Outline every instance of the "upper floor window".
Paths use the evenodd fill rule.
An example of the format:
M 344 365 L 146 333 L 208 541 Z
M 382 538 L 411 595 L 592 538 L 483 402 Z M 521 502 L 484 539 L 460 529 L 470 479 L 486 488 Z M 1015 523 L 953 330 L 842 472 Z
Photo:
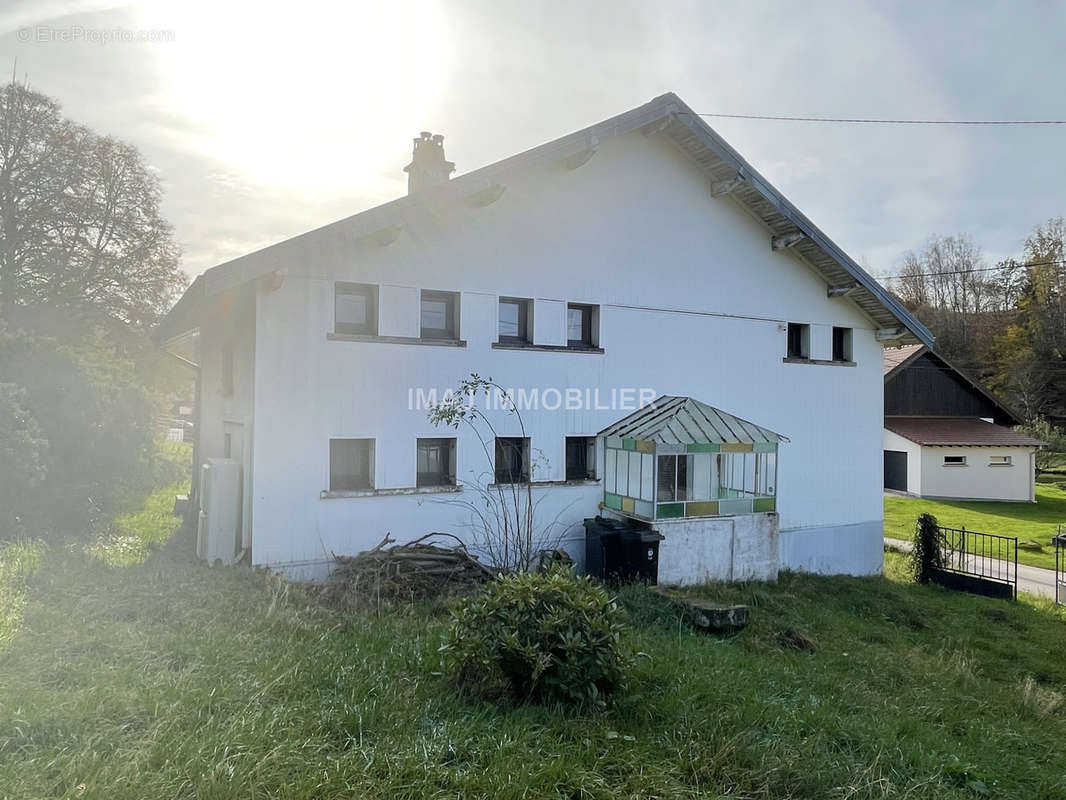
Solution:
M 851 328 L 837 327 L 833 327 L 832 332 L 832 361 L 849 362 L 853 361 L 853 351 L 852 346 L 853 332 Z
M 992 466 L 1008 466 L 1012 465 L 1012 455 L 995 455 L 989 457 L 989 464 Z
M 532 342 L 532 302 L 527 299 L 501 297 L 499 301 L 499 326 L 498 335 L 500 343 L 526 344 Z
M 567 343 L 569 347 L 578 348 L 590 348 L 595 347 L 597 338 L 595 328 L 596 306 L 569 303 L 567 310 Z
M 495 441 L 495 481 L 501 484 L 530 482 L 530 439 L 521 437 L 497 437 Z
M 967 457 L 964 455 L 955 455 L 951 456 L 943 456 L 943 466 L 966 466 L 967 462 Z
M 810 359 L 810 326 L 806 324 L 796 323 L 788 323 L 787 328 L 787 357 L 798 359 Z
M 456 482 L 456 467 L 455 463 L 456 451 L 454 438 L 418 438 L 417 445 L 416 487 L 435 486 L 454 486 Z
M 595 437 L 578 436 L 580 437 L 566 437 L 566 470 L 565 474 L 566 480 L 586 480 L 595 478 Z
M 374 439 L 345 439 L 330 439 L 330 491 L 373 490 Z
M 459 293 L 422 290 L 421 295 L 421 337 L 433 339 L 458 339 L 459 331 Z
M 374 285 L 340 282 L 335 284 L 335 333 L 353 335 L 374 335 L 378 334 L 377 313 L 378 287 Z

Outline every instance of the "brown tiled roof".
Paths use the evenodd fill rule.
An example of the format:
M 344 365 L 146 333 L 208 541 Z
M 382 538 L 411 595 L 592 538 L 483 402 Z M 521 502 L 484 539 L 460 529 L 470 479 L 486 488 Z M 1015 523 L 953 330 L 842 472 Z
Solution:
M 917 344 L 894 348 L 885 348 L 883 352 L 883 357 L 884 375 L 888 375 L 891 371 L 901 364 L 924 347 L 923 345 Z
M 909 440 L 922 445 L 1012 446 L 1042 446 L 1046 443 L 1006 427 L 974 418 L 898 417 L 885 417 L 885 428 Z

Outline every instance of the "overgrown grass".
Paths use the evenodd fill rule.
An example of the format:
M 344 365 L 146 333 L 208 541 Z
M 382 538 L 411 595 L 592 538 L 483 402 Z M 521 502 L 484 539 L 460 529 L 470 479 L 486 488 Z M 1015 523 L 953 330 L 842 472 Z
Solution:
M 784 575 L 779 583 L 705 588 L 703 595 L 752 605 L 753 623 L 738 634 L 718 639 L 688 630 L 664 602 L 641 587 L 620 593 L 634 624 L 627 645 L 640 653 L 629 691 L 605 713 L 574 716 L 550 707 L 499 707 L 460 696 L 438 670 L 447 618 L 436 609 L 417 608 L 378 617 L 344 615 L 310 604 L 297 589 L 246 569 L 210 568 L 190 559 L 191 544 L 178 537 L 139 565 L 115 569 L 78 553 L 51 552 L 32 585 L 23 628 L 0 661 L 0 794 L 6 797 L 127 798 L 582 798 L 974 798 L 982 795 L 1036 800 L 1066 797 L 1061 751 L 1066 732 L 1060 701 L 1066 686 L 1066 623 L 1063 612 L 1039 601 L 1007 603 L 906 583 L 900 558 L 889 555 L 887 580 Z
M 188 480 L 183 480 L 154 492 L 147 497 L 139 510 L 117 516 L 108 532 L 88 546 L 90 555 L 112 566 L 127 566 L 142 562 L 147 558 L 151 549 L 164 544 L 179 526 L 181 520 L 173 514 L 175 496 L 188 491 Z
M 189 469 L 192 453 L 191 443 L 171 441 L 158 441 L 153 474 L 158 482 L 167 484 L 145 496 L 133 496 L 125 503 L 129 510 L 116 516 L 105 532 L 88 545 L 89 555 L 111 566 L 127 566 L 142 562 L 147 558 L 152 549 L 163 545 L 179 527 L 181 520 L 173 514 L 175 496 L 189 492 Z
M 44 546 L 41 542 L 29 540 L 0 543 L 0 651 L 4 650 L 10 642 L 18 629 L 26 601 L 26 582 L 39 570 Z
M 957 528 L 964 526 L 969 530 L 1018 538 L 1020 542 L 1034 542 L 1041 550 L 1018 548 L 1018 559 L 1020 563 L 1047 568 L 1054 568 L 1054 548 L 1050 541 L 1057 531 L 1058 524 L 1066 525 L 1066 489 L 1058 484 L 1037 483 L 1036 488 L 1037 503 L 966 502 L 936 501 L 906 497 L 886 496 L 884 502 L 884 529 L 886 537 L 911 540 L 916 519 L 923 512 L 935 515 L 941 525 Z

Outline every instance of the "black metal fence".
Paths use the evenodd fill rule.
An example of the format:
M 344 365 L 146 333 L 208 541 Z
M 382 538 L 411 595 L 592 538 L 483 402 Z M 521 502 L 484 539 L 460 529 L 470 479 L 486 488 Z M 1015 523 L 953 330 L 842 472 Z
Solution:
M 1055 546 L 1055 602 L 1058 604 L 1066 603 L 1066 533 L 1063 532 L 1063 526 L 1059 525 L 1057 535 L 1052 539 Z
M 964 527 L 956 529 L 939 526 L 938 531 L 939 553 L 940 559 L 935 580 L 947 586 L 993 597 L 1017 598 L 1018 538 L 968 531 Z M 1066 585 L 1062 596 L 1066 599 Z

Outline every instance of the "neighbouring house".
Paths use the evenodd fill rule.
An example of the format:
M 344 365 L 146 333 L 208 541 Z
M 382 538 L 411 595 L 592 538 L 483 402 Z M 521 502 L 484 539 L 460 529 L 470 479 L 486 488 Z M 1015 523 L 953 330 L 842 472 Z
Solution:
M 481 488 L 531 483 L 538 519 L 581 564 L 584 519 L 599 513 L 627 517 L 663 531 L 660 578 L 666 582 L 749 576 L 773 578 L 779 568 L 869 575 L 882 570 L 881 368 L 883 344 L 933 343 L 929 332 L 679 99 L 670 93 L 630 111 L 455 179 L 440 136 L 424 133 L 415 140 L 406 196 L 211 269 L 196 279 L 160 326 L 169 349 L 198 365 L 195 463 L 202 466 L 194 501 L 209 545 L 217 528 L 225 533 L 222 547 L 205 546 L 204 555 L 229 560 L 239 555 L 299 578 L 324 575 L 335 555 L 365 551 L 388 533 L 400 541 L 432 531 L 468 532 Z M 496 441 L 481 442 L 468 428 L 435 428 L 425 406 L 475 371 L 512 390 L 522 409 L 524 431 L 504 408 L 486 408 Z
M 1046 443 L 1011 429 L 1021 421 L 987 389 L 925 345 L 912 345 L 884 350 L 884 489 L 927 498 L 1035 502 L 1035 452 Z

